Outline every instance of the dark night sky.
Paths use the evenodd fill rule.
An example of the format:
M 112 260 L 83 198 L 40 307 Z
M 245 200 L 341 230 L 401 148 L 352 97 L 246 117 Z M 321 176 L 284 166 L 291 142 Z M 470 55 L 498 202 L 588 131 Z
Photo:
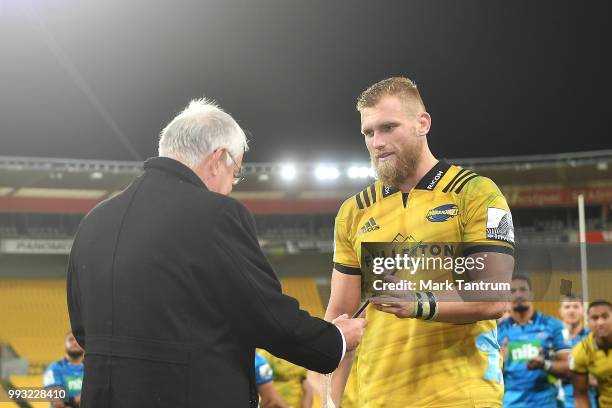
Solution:
M 367 158 L 354 101 L 359 92 L 374 81 L 401 73 L 416 80 L 433 119 L 429 142 L 435 154 L 442 157 L 472 157 L 565 152 L 612 148 L 612 88 L 610 54 L 612 33 L 606 2 L 514 1 L 368 1 L 320 0 L 166 1 L 0 0 L 0 155 L 132 160 L 155 155 L 158 132 L 190 99 L 204 95 L 214 98 L 252 134 L 252 149 L 246 161 L 309 160 L 329 159 L 346 160 Z

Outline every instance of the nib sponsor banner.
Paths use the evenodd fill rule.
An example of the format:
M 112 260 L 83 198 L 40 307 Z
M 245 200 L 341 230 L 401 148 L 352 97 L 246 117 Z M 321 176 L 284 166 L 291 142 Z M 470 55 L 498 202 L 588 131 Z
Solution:
M 0 252 L 4 254 L 52 254 L 65 255 L 69 254 L 73 241 L 70 239 L 6 239 L 1 241 L 0 246 Z

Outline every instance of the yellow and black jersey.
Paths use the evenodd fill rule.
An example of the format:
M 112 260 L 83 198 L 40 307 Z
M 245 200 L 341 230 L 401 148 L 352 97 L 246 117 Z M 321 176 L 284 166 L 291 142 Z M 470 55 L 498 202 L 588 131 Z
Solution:
M 359 406 L 364 408 L 383 407 L 492 407 L 501 406 L 503 391 L 500 348 L 497 342 L 496 322 L 492 320 L 460 325 L 410 319 L 400 319 L 369 307 L 367 311 L 368 328 L 361 344 L 357 371 L 358 379 Z M 350 274 L 361 274 L 361 242 L 396 242 L 400 241 L 469 243 L 464 256 L 477 252 L 497 252 L 513 254 L 514 234 L 511 214 L 505 199 L 493 181 L 466 169 L 451 165 L 442 159 L 429 171 L 412 190 L 406 193 L 382 184 L 378 181 L 344 202 L 335 220 L 334 265 L 338 272 Z
M 601 349 L 598 345 L 592 332 L 572 349 L 569 359 L 569 365 L 571 370 L 577 373 L 584 374 L 588 373 L 596 377 L 598 383 L 599 395 L 599 404 L 603 407 L 608 407 L 612 406 L 612 353 L 608 350 Z

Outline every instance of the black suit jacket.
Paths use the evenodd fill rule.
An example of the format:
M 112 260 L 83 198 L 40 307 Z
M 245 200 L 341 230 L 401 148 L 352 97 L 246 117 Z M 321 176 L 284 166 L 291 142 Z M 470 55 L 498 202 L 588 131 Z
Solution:
M 84 218 L 77 232 L 70 256 L 67 281 L 69 314 L 74 335 L 86 352 L 82 404 L 83 408 L 154 407 L 257 407 L 257 395 L 254 380 L 254 348 L 260 347 L 294 363 L 322 373 L 332 372 L 337 366 L 342 355 L 342 337 L 336 327 L 299 309 L 297 300 L 282 294 L 278 279 L 259 246 L 253 219 L 248 210 L 234 199 L 209 191 L 195 173 L 178 161 L 159 157 L 145 161 L 145 172 L 118 195 L 101 203 Z

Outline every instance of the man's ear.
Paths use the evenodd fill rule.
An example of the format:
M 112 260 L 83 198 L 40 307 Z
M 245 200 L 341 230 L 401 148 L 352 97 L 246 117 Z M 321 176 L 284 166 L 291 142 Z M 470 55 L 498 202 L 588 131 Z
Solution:
M 213 176 L 217 176 L 222 169 L 221 167 L 224 162 L 224 157 L 226 153 L 226 148 L 221 148 L 214 151 L 209 157 L 206 170 Z
M 431 125 L 431 117 L 428 112 L 423 112 L 419 114 L 418 121 L 419 127 L 418 132 L 419 136 L 426 136 L 428 133 L 430 129 Z

